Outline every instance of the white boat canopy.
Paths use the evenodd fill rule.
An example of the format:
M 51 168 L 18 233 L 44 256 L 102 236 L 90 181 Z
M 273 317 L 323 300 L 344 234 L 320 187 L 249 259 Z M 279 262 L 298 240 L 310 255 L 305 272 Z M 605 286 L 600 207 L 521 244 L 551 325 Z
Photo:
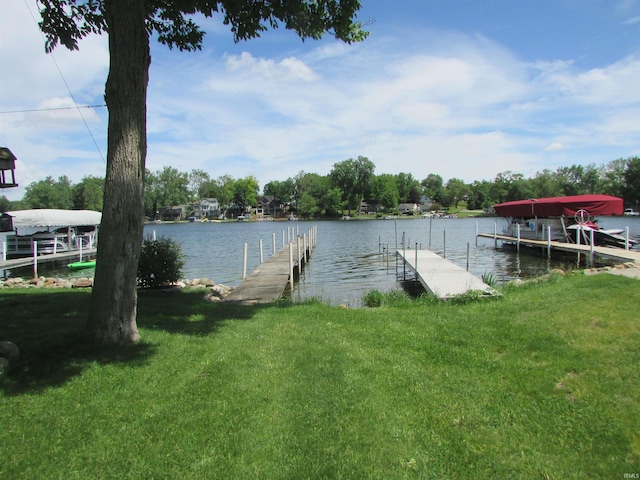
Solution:
M 54 227 L 77 226 L 98 226 L 101 221 L 101 212 L 86 210 L 41 209 L 33 209 L 29 210 L 22 210 L 5 212 L 12 217 L 13 227 L 15 229 L 29 227 Z

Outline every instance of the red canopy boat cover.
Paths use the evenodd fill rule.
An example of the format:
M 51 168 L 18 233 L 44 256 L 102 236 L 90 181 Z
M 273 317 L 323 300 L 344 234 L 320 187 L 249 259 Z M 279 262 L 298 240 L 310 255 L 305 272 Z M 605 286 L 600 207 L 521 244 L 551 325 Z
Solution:
M 624 210 L 624 204 L 623 199 L 614 196 L 594 194 L 582 195 L 533 199 L 508 202 L 495 205 L 494 207 L 497 214 L 503 217 L 521 217 L 525 218 L 542 217 L 574 216 L 578 210 L 586 210 L 590 216 L 615 215 L 622 215 Z

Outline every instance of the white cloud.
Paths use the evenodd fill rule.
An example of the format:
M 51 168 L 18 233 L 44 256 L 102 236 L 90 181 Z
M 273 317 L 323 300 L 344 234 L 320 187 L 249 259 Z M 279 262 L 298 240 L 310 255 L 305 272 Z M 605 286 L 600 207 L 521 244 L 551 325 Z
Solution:
M 564 149 L 564 145 L 562 143 L 558 142 L 554 142 L 544 147 L 544 151 L 550 152 L 562 150 Z
M 315 72 L 296 57 L 288 57 L 278 62 L 271 59 L 259 58 L 255 58 L 249 52 L 244 52 L 239 55 L 231 55 L 227 57 L 226 64 L 230 72 L 238 72 L 243 77 L 248 75 L 254 80 L 262 80 L 272 82 L 280 82 L 313 81 L 316 77 Z

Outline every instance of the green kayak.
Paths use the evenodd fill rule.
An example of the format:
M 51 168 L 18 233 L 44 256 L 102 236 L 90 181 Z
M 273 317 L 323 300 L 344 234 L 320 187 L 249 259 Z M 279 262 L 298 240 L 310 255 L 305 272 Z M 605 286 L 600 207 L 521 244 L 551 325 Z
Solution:
M 68 268 L 72 269 L 73 270 L 77 270 L 90 268 L 94 268 L 96 265 L 96 260 L 92 260 L 88 261 L 83 261 L 75 262 L 68 264 Z

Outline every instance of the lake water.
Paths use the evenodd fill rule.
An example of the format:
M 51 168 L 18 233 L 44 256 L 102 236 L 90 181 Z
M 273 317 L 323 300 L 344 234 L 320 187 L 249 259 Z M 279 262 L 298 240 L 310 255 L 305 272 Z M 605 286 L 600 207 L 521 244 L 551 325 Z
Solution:
M 264 259 L 273 253 L 273 234 L 276 239 L 276 249 L 282 248 L 283 231 L 286 240 L 292 230 L 302 235 L 316 225 L 318 233 L 317 244 L 308 263 L 290 294 L 295 301 L 317 298 L 326 303 L 361 306 L 362 296 L 374 288 L 383 292 L 402 287 L 403 270 L 401 264 L 397 267 L 394 255 L 386 255 L 387 247 L 392 254 L 396 248 L 403 249 L 403 240 L 407 248 L 431 249 L 462 267 L 479 277 L 490 272 L 500 283 L 517 278 L 530 278 L 547 273 L 553 268 L 575 268 L 578 263 L 577 255 L 566 255 L 548 260 L 545 255 L 530 252 L 518 254 L 511 248 L 495 248 L 492 239 L 476 238 L 476 224 L 480 233 L 493 233 L 496 224 L 500 233 L 505 221 L 500 218 L 435 219 L 414 219 L 380 220 L 215 223 L 166 224 L 146 225 L 145 230 L 146 235 L 167 236 L 179 242 L 185 255 L 185 274 L 187 278 L 208 277 L 217 282 L 233 286 L 241 283 L 244 242 L 248 244 L 247 273 L 257 267 L 260 261 L 259 244 L 262 238 Z M 632 237 L 640 241 L 640 219 L 636 217 L 611 217 L 599 219 L 602 228 L 623 228 L 628 225 Z
M 401 266 L 396 267 L 394 255 L 386 255 L 387 247 L 392 254 L 396 248 L 403 249 L 403 238 L 407 248 L 429 248 L 464 268 L 477 276 L 490 273 L 500 282 L 538 276 L 548 272 L 553 268 L 575 268 L 578 263 L 577 255 L 566 255 L 548 260 L 545 255 L 531 252 L 518 254 L 512 248 L 494 248 L 493 239 L 478 238 L 476 243 L 476 224 L 480 233 L 493 233 L 496 223 L 499 234 L 505 222 L 500 218 L 434 219 L 411 218 L 394 220 L 382 220 L 258 222 L 150 224 L 145 226 L 145 235 L 166 236 L 179 243 L 185 256 L 184 278 L 211 278 L 217 283 L 235 286 L 242 282 L 243 255 L 244 243 L 248 243 L 247 274 L 256 268 L 260 261 L 259 244 L 262 239 L 264 260 L 273 254 L 273 234 L 276 239 L 276 250 L 282 248 L 283 236 L 307 233 L 313 226 L 317 226 L 317 244 L 307 265 L 289 295 L 295 302 L 314 298 L 333 305 L 343 304 L 355 307 L 361 306 L 363 295 L 374 288 L 383 292 L 402 287 L 403 270 Z M 598 221 L 603 228 L 629 228 L 631 237 L 640 242 L 640 217 L 603 217 Z M 56 271 L 42 271 L 43 276 L 68 275 L 63 268 Z

